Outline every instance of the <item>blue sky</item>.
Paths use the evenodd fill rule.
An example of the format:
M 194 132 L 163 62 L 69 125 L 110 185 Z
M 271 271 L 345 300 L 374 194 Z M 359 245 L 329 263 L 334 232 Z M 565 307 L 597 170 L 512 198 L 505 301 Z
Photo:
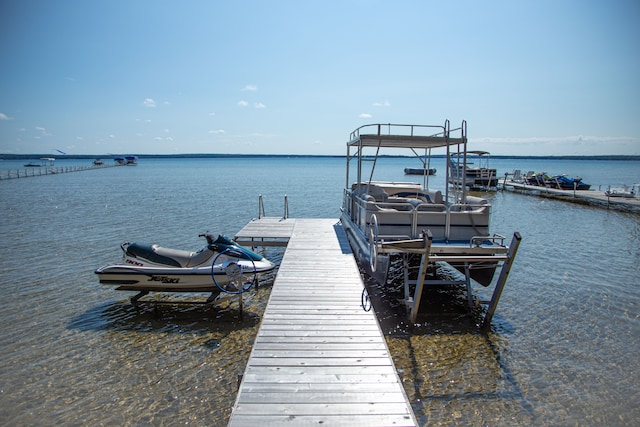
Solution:
M 442 124 L 446 118 L 455 124 L 468 120 L 469 149 L 484 149 L 495 155 L 563 155 L 640 154 L 640 2 L 636 0 L 411 1 L 341 0 L 196 1 L 108 0 L 4 0 L 0 6 L 0 153 L 55 153 L 56 148 L 70 154 L 159 153 L 345 154 L 349 132 L 367 123 Z

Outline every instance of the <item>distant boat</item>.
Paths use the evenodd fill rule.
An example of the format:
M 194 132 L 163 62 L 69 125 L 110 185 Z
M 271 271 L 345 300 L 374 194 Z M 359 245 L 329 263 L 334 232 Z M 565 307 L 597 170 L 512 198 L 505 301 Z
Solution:
M 404 168 L 404 173 L 408 175 L 426 175 L 428 171 L 428 175 L 435 175 L 437 170 L 434 168 Z
M 24 165 L 26 167 L 34 167 L 53 166 L 54 164 L 55 158 L 40 158 L 41 163 L 37 164 L 32 162 L 29 163 Z
M 466 163 L 461 160 L 458 155 L 458 161 L 450 159 L 451 175 L 449 179 L 449 183 L 458 186 L 465 186 L 471 189 L 480 190 L 485 190 L 496 189 L 498 181 L 497 174 L 497 169 L 489 167 L 489 157 L 490 153 L 486 151 L 467 151 L 467 159 Z M 478 166 L 474 166 L 469 160 L 470 155 L 477 155 Z
M 634 188 L 631 188 L 631 190 L 614 188 L 605 191 L 604 193 L 607 197 L 626 198 L 635 198 L 636 194 Z
M 105 163 L 100 159 L 95 159 L 93 162 L 94 165 L 97 166 L 101 166 Z
M 122 165 L 126 164 L 126 160 L 125 159 L 121 157 L 116 157 L 118 158 L 114 158 L 114 161 L 120 165 Z
M 556 175 L 548 179 L 545 183 L 548 187 L 566 190 L 590 190 L 590 185 L 583 182 L 581 177 L 570 178 L 565 175 Z
M 128 165 L 137 165 L 137 160 L 138 160 L 137 156 L 125 156 L 125 164 Z

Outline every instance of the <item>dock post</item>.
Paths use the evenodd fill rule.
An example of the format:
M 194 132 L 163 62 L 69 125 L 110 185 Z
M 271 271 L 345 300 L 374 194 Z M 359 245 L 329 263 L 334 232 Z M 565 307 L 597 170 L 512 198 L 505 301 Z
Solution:
M 506 283 L 506 281 L 522 238 L 519 232 L 515 232 L 508 250 L 507 259 L 503 265 L 491 299 L 482 326 L 483 328 L 488 327 L 490 324 L 500 298 L 503 289 Z
M 465 262 L 464 268 L 465 272 L 465 282 L 467 297 L 467 302 L 469 310 L 471 310 L 472 309 L 474 304 L 473 299 L 473 294 L 471 284 L 471 279 L 470 266 L 468 262 Z
M 422 295 L 425 279 L 427 272 L 429 260 L 430 250 L 433 238 L 430 230 L 423 232 L 425 243 L 424 253 L 422 256 L 418 275 L 418 279 L 414 293 L 413 303 L 411 307 L 410 318 L 412 323 L 416 322 Z

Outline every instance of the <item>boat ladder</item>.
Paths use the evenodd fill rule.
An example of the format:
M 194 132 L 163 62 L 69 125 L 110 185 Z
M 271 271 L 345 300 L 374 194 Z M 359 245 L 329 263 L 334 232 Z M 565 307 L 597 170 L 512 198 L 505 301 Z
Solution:
M 266 217 L 264 204 L 264 199 L 262 194 L 260 194 L 258 200 L 258 219 L 261 219 Z M 286 219 L 289 217 L 288 198 L 288 197 L 285 193 L 284 198 L 284 206 L 282 219 Z

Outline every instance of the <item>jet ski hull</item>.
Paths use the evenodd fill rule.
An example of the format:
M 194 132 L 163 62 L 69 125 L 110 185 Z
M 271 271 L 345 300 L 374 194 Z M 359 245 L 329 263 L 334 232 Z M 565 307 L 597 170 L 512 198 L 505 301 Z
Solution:
M 110 285 L 118 285 L 121 290 L 162 290 L 181 291 L 196 290 L 209 291 L 214 290 L 218 287 L 238 279 L 238 274 L 250 277 L 273 270 L 276 266 L 264 258 L 258 261 L 248 261 L 242 260 L 235 262 L 227 262 L 213 266 L 207 266 L 191 268 L 169 268 L 161 266 L 132 266 L 120 264 L 104 266 L 94 271 L 99 277 L 100 283 Z M 231 265 L 237 266 L 232 273 L 228 273 Z

